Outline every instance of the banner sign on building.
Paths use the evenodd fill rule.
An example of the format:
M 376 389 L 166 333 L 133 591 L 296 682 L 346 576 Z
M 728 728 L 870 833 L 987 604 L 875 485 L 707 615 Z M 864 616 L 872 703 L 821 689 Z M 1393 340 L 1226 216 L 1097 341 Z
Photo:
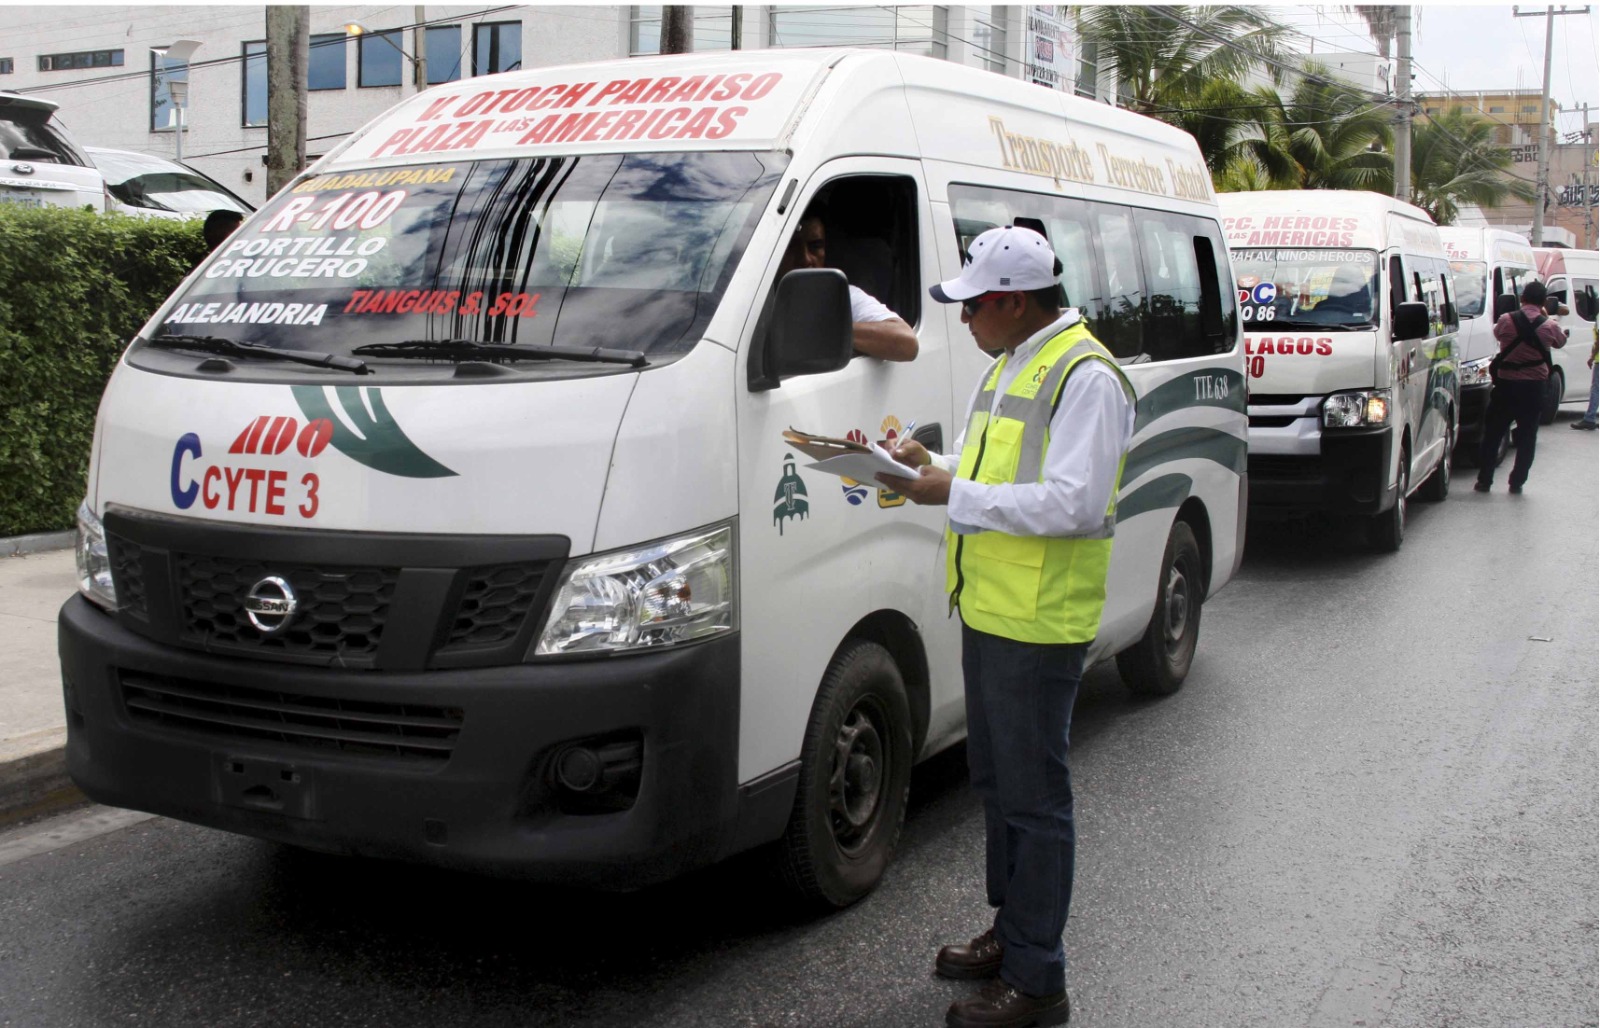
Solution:
M 1036 84 L 1059 90 L 1072 91 L 1075 83 L 1075 54 L 1074 37 L 1067 21 L 1067 8 L 1057 5 L 1030 5 L 1027 9 L 1028 15 L 1026 59 L 1028 66 L 1029 79 Z

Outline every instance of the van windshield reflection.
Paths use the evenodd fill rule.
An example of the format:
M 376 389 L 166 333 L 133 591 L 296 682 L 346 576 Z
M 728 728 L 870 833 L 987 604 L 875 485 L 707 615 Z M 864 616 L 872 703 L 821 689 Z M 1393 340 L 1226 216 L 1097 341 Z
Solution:
M 1369 329 L 1377 325 L 1377 255 L 1373 250 L 1239 249 L 1232 252 L 1242 320 L 1258 328 L 1316 328 L 1342 332 Z
M 162 334 L 203 335 L 288 349 L 341 353 L 397 341 L 460 340 L 505 346 L 618 349 L 659 357 L 687 351 L 702 335 L 782 171 L 783 157 L 747 153 L 610 155 L 432 164 L 318 175 L 279 196 L 216 251 L 158 329 Z

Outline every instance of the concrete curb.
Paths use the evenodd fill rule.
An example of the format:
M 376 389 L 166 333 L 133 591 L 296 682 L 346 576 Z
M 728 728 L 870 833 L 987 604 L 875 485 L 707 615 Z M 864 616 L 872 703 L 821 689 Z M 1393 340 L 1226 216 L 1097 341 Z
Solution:
M 67 775 L 64 752 L 66 728 L 47 729 L 14 739 L 0 741 L 0 825 L 86 801 Z
M 75 544 L 76 539 L 74 530 L 51 533 L 41 533 L 4 538 L 0 538 L 0 556 L 12 556 L 72 548 Z

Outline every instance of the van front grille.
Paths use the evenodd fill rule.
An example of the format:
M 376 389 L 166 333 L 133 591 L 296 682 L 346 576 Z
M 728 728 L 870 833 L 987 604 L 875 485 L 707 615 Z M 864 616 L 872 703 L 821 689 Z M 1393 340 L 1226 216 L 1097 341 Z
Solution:
M 213 738 L 244 740 L 266 740 L 313 750 L 333 750 L 349 756 L 403 759 L 439 763 L 449 759 L 464 722 L 464 711 L 458 708 L 321 697 L 122 671 L 120 678 L 123 702 L 132 720 Z

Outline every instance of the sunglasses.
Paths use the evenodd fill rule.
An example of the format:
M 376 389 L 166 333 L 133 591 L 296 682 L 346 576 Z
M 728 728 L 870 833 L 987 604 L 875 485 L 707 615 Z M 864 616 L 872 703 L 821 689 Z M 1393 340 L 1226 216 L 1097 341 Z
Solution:
M 1010 295 L 1010 291 L 991 291 L 961 302 L 961 307 L 966 316 L 970 318 L 975 316 L 983 303 L 991 300 Z

